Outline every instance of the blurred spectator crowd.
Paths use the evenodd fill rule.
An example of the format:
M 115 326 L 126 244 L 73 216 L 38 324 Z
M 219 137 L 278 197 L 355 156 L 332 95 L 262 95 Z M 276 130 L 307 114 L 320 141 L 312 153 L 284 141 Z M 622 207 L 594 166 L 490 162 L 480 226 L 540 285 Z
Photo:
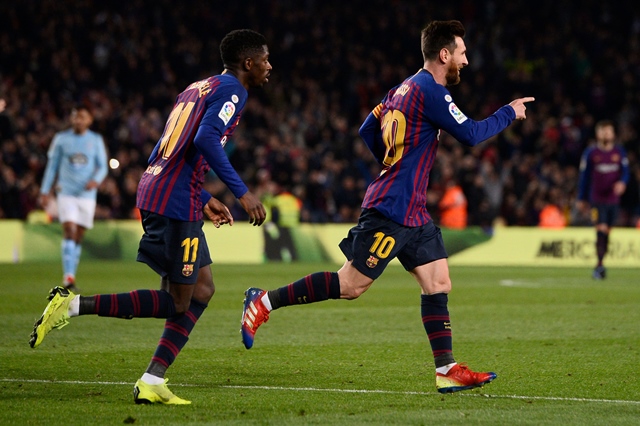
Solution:
M 589 225 L 589 217 L 574 210 L 580 154 L 592 141 L 595 121 L 608 117 L 616 122 L 619 141 L 628 150 L 632 171 L 618 226 L 635 226 L 639 216 L 640 151 L 640 10 L 633 1 L 608 2 L 567 0 L 459 2 L 292 0 L 214 2 L 210 1 L 123 0 L 26 0 L 0 4 L 0 98 L 7 103 L 0 115 L 0 218 L 26 218 L 36 205 L 49 144 L 55 132 L 67 127 L 70 108 L 81 102 L 91 108 L 96 119 L 92 128 L 104 136 L 110 158 L 117 159 L 99 191 L 97 219 L 135 217 L 135 188 L 150 153 L 161 134 L 175 96 L 191 82 L 222 71 L 218 45 L 223 35 L 235 28 L 252 28 L 264 34 L 269 42 L 273 74 L 265 88 L 252 90 L 238 129 L 226 148 L 233 166 L 258 195 L 287 190 L 302 201 L 302 222 L 356 222 L 365 189 L 380 169 L 357 134 L 361 122 L 388 90 L 421 68 L 420 31 L 431 19 L 460 19 L 466 27 L 469 66 L 461 72 L 462 82 L 450 89 L 457 105 L 470 117 L 480 120 L 518 96 L 535 96 L 536 100 L 527 110 L 528 120 L 512 124 L 505 132 L 475 148 L 464 147 L 443 132 L 437 161 L 430 180 L 429 210 L 438 221 L 438 202 L 451 182 L 460 186 L 467 200 L 468 224 L 490 228 L 498 221 L 508 225 L 537 225 L 540 211 L 549 203 L 557 205 L 572 225 Z M 213 175 L 207 177 L 207 190 L 234 208 L 234 215 L 241 220 L 244 214 L 223 184 Z

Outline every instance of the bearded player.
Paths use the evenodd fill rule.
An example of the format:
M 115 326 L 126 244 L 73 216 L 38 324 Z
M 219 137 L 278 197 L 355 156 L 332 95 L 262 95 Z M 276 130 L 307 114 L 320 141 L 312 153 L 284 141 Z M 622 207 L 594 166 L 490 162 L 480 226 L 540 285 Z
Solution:
M 439 228 L 434 224 L 426 208 L 429 173 L 435 160 L 441 128 L 445 130 L 463 144 L 473 146 L 499 133 L 515 120 L 525 118 L 525 104 L 535 98 L 517 99 L 502 107 L 487 119 L 477 122 L 467 117 L 456 105 L 446 87 L 459 83 L 460 70 L 468 64 L 464 39 L 465 29 L 459 21 L 433 21 L 422 32 L 423 68 L 390 91 L 380 104 L 368 116 L 360 129 L 361 136 L 383 168 L 379 176 L 369 185 L 362 206 L 363 210 L 358 222 L 339 245 L 347 260 L 338 272 L 320 272 L 309 275 L 291 284 L 272 291 L 253 288 L 246 290 L 241 329 L 244 344 L 247 349 L 253 347 L 256 329 L 267 320 L 271 311 L 286 306 L 317 302 L 329 299 L 355 299 L 365 292 L 381 274 L 391 260 L 397 257 L 406 270 L 416 279 L 421 289 L 421 318 L 431 346 L 436 368 L 436 386 L 439 392 L 448 393 L 481 386 L 495 379 L 496 373 L 473 372 L 466 365 L 457 363 L 452 352 L 452 328 L 447 305 L 451 284 L 445 248 Z

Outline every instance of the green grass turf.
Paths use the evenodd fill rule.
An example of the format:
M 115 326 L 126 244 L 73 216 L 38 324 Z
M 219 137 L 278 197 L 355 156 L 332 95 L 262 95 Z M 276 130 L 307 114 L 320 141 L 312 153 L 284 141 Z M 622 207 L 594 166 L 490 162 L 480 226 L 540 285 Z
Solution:
M 640 270 L 611 269 L 605 282 L 592 281 L 589 270 L 537 268 L 451 268 L 454 289 L 450 301 L 456 359 L 468 363 L 472 369 L 496 371 L 498 379 L 481 389 L 442 396 L 435 391 L 432 357 L 420 319 L 419 288 L 400 267 L 391 267 L 359 300 L 327 302 L 281 309 L 258 331 L 254 348 L 247 352 L 242 345 L 239 330 L 243 292 L 249 286 L 276 288 L 311 272 L 336 269 L 335 265 L 314 264 L 241 266 L 214 266 L 217 294 L 193 332 L 190 341 L 167 374 L 173 392 L 194 402 L 192 406 L 136 406 L 132 400 L 132 385 L 145 370 L 165 323 L 156 319 L 123 320 L 90 316 L 74 318 L 64 330 L 54 330 L 36 350 L 27 346 L 32 325 L 44 309 L 49 288 L 59 282 L 60 266 L 56 264 L 0 265 L 0 424 L 85 425 L 141 424 L 146 425 L 223 424 L 399 424 L 406 425 L 505 424 L 589 424 L 624 425 L 640 423 Z M 129 291 L 138 288 L 156 288 L 159 280 L 146 266 L 132 262 L 82 262 L 78 282 L 85 294 Z

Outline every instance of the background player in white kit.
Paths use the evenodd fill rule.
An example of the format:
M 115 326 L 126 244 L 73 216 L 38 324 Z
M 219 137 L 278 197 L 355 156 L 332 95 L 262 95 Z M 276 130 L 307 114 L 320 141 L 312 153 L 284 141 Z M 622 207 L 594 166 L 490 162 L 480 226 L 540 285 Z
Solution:
M 57 133 L 54 137 L 48 152 L 48 159 L 43 178 L 40 203 L 45 208 L 49 205 L 51 196 L 55 193 L 57 197 L 58 218 L 63 228 L 63 240 L 61 245 L 64 286 L 76 292 L 75 277 L 81 253 L 81 246 L 85 231 L 93 227 L 98 187 L 107 174 L 107 158 L 103 137 L 90 129 L 93 119 L 90 110 L 82 105 L 72 109 L 70 116 L 71 128 Z

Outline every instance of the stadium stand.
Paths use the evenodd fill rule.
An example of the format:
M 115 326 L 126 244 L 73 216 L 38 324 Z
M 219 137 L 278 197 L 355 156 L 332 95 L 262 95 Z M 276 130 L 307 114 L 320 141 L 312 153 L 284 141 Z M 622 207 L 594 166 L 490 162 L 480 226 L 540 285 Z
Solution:
M 96 219 L 135 218 L 135 189 L 150 152 L 159 137 L 175 96 L 191 81 L 221 71 L 217 45 L 224 34 L 233 28 L 253 28 L 268 38 L 274 71 L 268 85 L 252 94 L 237 132 L 226 148 L 234 166 L 257 194 L 268 187 L 264 175 L 302 200 L 303 222 L 354 222 L 364 190 L 379 169 L 356 133 L 364 117 L 392 86 L 422 66 L 417 34 L 430 19 L 459 19 L 466 25 L 470 67 L 462 72 L 462 84 L 450 89 L 460 108 L 471 117 L 482 118 L 517 96 L 536 96 L 525 122 L 515 124 L 496 138 L 470 150 L 443 133 L 438 160 L 430 184 L 430 211 L 437 218 L 437 204 L 446 186 L 441 170 L 451 167 L 468 200 L 468 224 L 490 228 L 498 221 L 508 225 L 536 225 L 550 191 L 560 194 L 559 207 L 572 226 L 585 223 L 572 209 L 576 193 L 579 154 L 593 139 L 593 123 L 602 118 L 614 119 L 632 165 L 632 179 L 623 200 L 619 226 L 635 226 L 639 216 L 640 56 L 640 11 L 633 1 L 605 2 L 590 0 L 455 2 L 450 5 L 435 2 L 306 0 L 210 2 L 59 0 L 27 0 L 0 4 L 0 99 L 6 100 L 6 109 L 0 113 L 0 218 L 26 218 L 35 208 L 47 151 L 54 133 L 68 125 L 65 121 L 71 106 L 81 101 L 94 111 L 94 129 L 104 135 L 110 156 L 120 162 L 100 187 Z M 234 199 L 212 175 L 206 184 L 210 192 L 232 205 Z M 233 213 L 241 221 L 244 211 L 235 208 Z

